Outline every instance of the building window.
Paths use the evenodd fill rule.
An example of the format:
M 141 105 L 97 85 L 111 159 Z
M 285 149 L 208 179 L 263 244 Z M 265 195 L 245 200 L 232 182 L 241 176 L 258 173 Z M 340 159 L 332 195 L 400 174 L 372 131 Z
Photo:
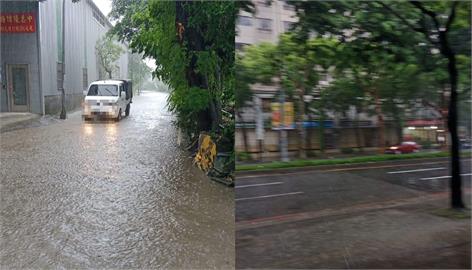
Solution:
M 238 25 L 249 26 L 253 25 L 252 24 L 252 18 L 247 16 L 238 16 Z
M 236 42 L 235 45 L 236 50 L 240 51 L 244 49 L 244 47 L 249 46 L 247 45 L 251 45 L 250 44 L 238 42 Z
M 290 31 L 294 23 L 292 22 L 287 21 L 283 21 L 284 29 L 284 31 Z
M 258 3 L 257 4 L 260 6 L 269 7 L 270 5 L 270 0 L 260 0 L 256 2 Z
M 291 4 L 286 1 L 282 1 L 283 3 L 283 9 L 286 10 L 295 10 L 295 7 Z
M 94 9 L 92 12 L 93 12 L 93 16 L 96 21 L 101 25 L 102 25 L 104 28 L 106 23 L 105 20 L 98 11 Z
M 264 31 L 272 31 L 272 21 L 271 19 L 259 18 L 258 21 L 259 22 L 258 29 Z

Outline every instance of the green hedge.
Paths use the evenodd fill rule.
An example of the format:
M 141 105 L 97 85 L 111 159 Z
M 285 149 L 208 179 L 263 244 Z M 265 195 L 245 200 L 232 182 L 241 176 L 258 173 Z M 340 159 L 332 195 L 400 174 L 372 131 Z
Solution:
M 295 160 L 287 162 L 280 162 L 280 161 L 262 164 L 256 164 L 236 165 L 236 171 L 255 171 L 276 169 L 289 168 L 326 165 L 347 164 L 374 162 L 386 161 L 393 160 L 401 160 L 423 158 L 427 158 L 448 157 L 450 152 L 435 152 L 433 153 L 417 153 L 398 155 L 387 154 L 379 155 L 364 156 L 348 158 L 331 159 L 305 160 Z M 463 157 L 470 157 L 470 151 L 462 154 Z

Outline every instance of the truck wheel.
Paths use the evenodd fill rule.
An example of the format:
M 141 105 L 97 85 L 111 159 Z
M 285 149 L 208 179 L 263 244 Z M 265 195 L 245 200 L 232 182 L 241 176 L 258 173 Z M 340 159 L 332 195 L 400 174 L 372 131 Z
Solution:
M 115 119 L 116 122 L 117 120 L 117 122 L 121 120 L 122 112 L 120 108 L 118 115 Z
M 129 116 L 130 112 L 130 104 L 128 104 L 125 111 L 125 115 L 128 116 Z

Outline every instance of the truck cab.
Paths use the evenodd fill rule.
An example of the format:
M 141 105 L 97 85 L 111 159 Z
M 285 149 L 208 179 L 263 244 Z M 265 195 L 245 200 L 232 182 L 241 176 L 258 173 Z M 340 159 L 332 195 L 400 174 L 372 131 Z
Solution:
M 123 113 L 128 116 L 130 112 L 130 106 L 132 102 L 132 83 L 128 80 L 102 80 L 98 81 L 92 82 L 84 93 L 85 97 L 83 105 L 83 115 L 84 120 L 100 118 L 104 118 L 113 119 L 117 121 L 121 120 Z

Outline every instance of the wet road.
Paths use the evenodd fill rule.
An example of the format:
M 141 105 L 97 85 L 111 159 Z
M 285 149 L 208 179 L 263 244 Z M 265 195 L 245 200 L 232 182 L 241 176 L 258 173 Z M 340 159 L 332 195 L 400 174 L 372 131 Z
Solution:
M 397 161 L 373 164 L 372 163 L 334 166 L 326 169 L 320 169 L 309 171 L 278 174 L 236 176 L 236 220 L 241 221 L 302 212 L 322 210 L 328 208 L 336 208 L 349 206 L 353 203 L 372 203 L 399 199 L 412 198 L 431 193 L 448 191 L 450 170 L 448 158 L 437 158 L 439 159 Z M 463 185 L 464 189 L 471 189 L 471 159 L 463 159 L 461 163 Z
M 1 133 L 1 201 L 0 206 L 1 236 L 0 269 L 24 268 L 234 268 L 234 190 L 209 180 L 199 171 L 193 167 L 187 153 L 176 145 L 176 131 L 172 124 L 173 116 L 165 109 L 166 94 L 145 92 L 140 96 L 135 97 L 131 109 L 131 115 L 120 122 L 83 122 L 80 118 L 80 113 L 74 113 L 68 120 L 47 125 Z
M 435 210 L 449 207 L 449 195 L 448 191 L 449 161 L 446 157 L 437 159 L 397 161 L 381 163 L 329 166 L 308 171 L 298 171 L 283 173 L 248 173 L 236 176 L 236 268 L 362 268 L 366 269 L 373 268 L 470 268 L 470 219 L 448 219 L 432 214 Z M 464 201 L 469 207 L 471 186 L 471 159 L 462 159 Z

